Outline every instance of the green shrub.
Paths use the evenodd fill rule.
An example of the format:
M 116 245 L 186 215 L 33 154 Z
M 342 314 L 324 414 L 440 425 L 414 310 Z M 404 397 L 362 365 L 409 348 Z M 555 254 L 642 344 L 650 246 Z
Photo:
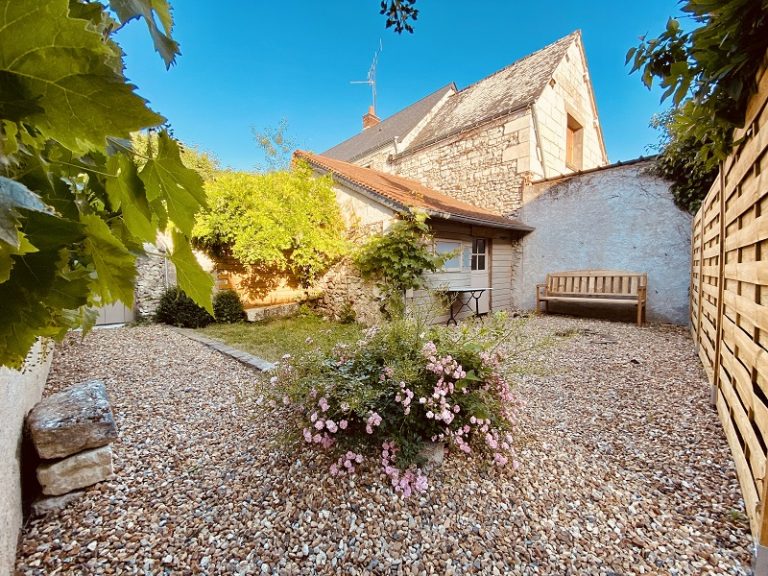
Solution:
M 440 442 L 458 454 L 482 454 L 495 466 L 516 465 L 512 433 L 519 402 L 505 376 L 497 347 L 514 336 L 504 315 L 483 326 L 464 326 L 457 329 L 429 327 L 415 319 L 401 319 L 369 330 L 355 346 L 338 345 L 330 355 L 317 350 L 296 358 L 284 356 L 273 379 L 275 402 L 291 406 L 295 412 L 297 432 L 301 431 L 305 445 L 332 451 L 340 457 L 330 468 L 331 475 L 350 474 L 364 461 L 379 462 L 395 491 L 405 497 L 427 489 L 422 450 L 427 442 Z
M 220 323 L 235 323 L 245 320 L 247 316 L 244 310 L 243 305 L 238 294 L 233 290 L 226 290 L 216 293 L 213 299 L 213 305 L 215 320 Z
M 203 308 L 198 305 L 178 287 L 170 287 L 162 296 L 157 310 L 155 316 L 155 321 L 171 325 L 188 328 L 196 328 L 203 327 L 213 322 L 214 318 Z

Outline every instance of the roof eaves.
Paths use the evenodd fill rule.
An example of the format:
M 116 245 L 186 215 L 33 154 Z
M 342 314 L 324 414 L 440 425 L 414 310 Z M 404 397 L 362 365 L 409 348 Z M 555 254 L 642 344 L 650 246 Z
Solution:
M 536 229 L 526 225 L 509 219 L 509 224 L 503 223 L 496 219 L 485 219 L 481 217 L 474 217 L 438 211 L 431 209 L 426 210 L 428 215 L 445 220 L 449 220 L 472 225 L 482 225 L 487 227 L 514 230 L 525 232 L 531 232 Z

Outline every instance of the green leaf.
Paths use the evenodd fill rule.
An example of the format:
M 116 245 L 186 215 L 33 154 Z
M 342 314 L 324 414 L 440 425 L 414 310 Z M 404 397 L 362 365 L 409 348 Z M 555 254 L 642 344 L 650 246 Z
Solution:
M 173 23 L 170 6 L 165 0 L 110 0 L 109 5 L 115 12 L 123 25 L 133 19 L 143 17 L 147 25 L 157 51 L 163 59 L 168 69 L 174 63 L 176 55 L 180 54 L 179 45 L 171 37 Z M 160 30 L 155 20 L 155 13 L 159 19 L 164 31 Z
M 204 308 L 213 315 L 212 298 L 213 280 L 212 276 L 203 270 L 192 252 L 189 240 L 186 236 L 174 229 L 172 237 L 173 249 L 170 258 L 175 266 L 179 287 L 200 306 Z
M 11 271 L 15 262 L 14 256 L 21 256 L 39 251 L 38 249 L 29 242 L 24 234 L 19 231 L 19 246 L 15 247 L 8 245 L 0 244 L 0 283 L 6 282 L 10 277 Z
M 115 176 L 107 177 L 106 188 L 112 210 L 122 209 L 124 223 L 128 230 L 135 238 L 147 242 L 152 242 L 156 240 L 157 230 L 153 224 L 149 205 L 144 192 L 143 184 L 139 178 L 136 168 L 132 160 L 124 154 L 117 154 L 110 157 L 107 161 L 107 171 Z
M 91 287 L 95 293 L 99 295 L 105 304 L 114 302 L 118 299 L 128 306 L 133 305 L 134 285 L 136 273 L 136 259 L 127 249 L 112 233 L 107 225 L 101 218 L 91 215 L 85 215 L 80 220 L 85 226 L 86 239 L 85 244 L 85 252 L 91 256 L 97 276 L 92 279 Z
M 45 136 L 58 141 L 78 155 L 104 148 L 107 136 L 128 137 L 130 132 L 163 123 L 163 118 L 150 110 L 145 101 L 133 92 L 134 87 L 109 65 L 115 56 L 114 48 L 85 20 L 69 17 L 69 0 L 0 0 L 0 72 L 4 89 L 3 100 L 9 102 L 31 98 L 40 109 L 20 111 L 25 122 L 32 123 Z
M 197 172 L 184 166 L 181 160 L 178 144 L 164 131 L 159 134 L 158 141 L 158 152 L 155 158 L 149 160 L 141 171 L 139 176 L 145 185 L 147 199 L 151 203 L 159 199 L 165 202 L 169 218 L 185 235 L 190 236 L 195 222 L 195 215 L 205 204 L 205 196 L 202 179 Z
M 0 176 L 0 241 L 18 249 L 20 245 L 20 238 L 17 227 L 20 226 L 18 209 L 47 213 L 52 212 L 51 208 L 44 203 L 39 196 L 20 183 L 10 179 Z

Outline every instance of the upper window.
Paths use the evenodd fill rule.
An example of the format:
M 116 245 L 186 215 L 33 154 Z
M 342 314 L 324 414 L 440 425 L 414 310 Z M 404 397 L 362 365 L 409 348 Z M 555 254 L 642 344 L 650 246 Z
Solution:
M 572 116 L 568 113 L 567 117 L 566 138 L 566 163 L 567 167 L 573 170 L 581 170 L 583 165 L 583 128 L 579 122 Z

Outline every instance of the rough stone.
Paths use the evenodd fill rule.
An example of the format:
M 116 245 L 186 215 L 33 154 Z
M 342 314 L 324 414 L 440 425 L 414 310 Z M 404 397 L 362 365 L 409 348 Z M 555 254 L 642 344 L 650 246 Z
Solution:
M 46 398 L 37 404 L 29 414 L 27 421 L 33 442 L 40 457 L 44 459 L 54 459 L 66 457 L 86 449 L 104 446 L 117 438 L 117 431 L 105 386 L 101 380 L 89 380 Z
M 84 493 L 84 491 L 75 491 L 59 496 L 41 497 L 34 501 L 31 506 L 31 514 L 36 517 L 45 515 L 53 512 L 57 512 L 63 509 L 73 502 L 79 499 Z
M 442 443 L 425 442 L 422 447 L 419 453 L 420 457 L 424 458 L 425 462 L 425 469 L 429 470 L 441 467 L 443 463 L 445 455 L 445 445 Z
M 45 495 L 61 495 L 96 483 L 105 480 L 113 473 L 112 460 L 112 450 L 110 445 L 82 452 L 56 462 L 38 465 L 37 476 Z

